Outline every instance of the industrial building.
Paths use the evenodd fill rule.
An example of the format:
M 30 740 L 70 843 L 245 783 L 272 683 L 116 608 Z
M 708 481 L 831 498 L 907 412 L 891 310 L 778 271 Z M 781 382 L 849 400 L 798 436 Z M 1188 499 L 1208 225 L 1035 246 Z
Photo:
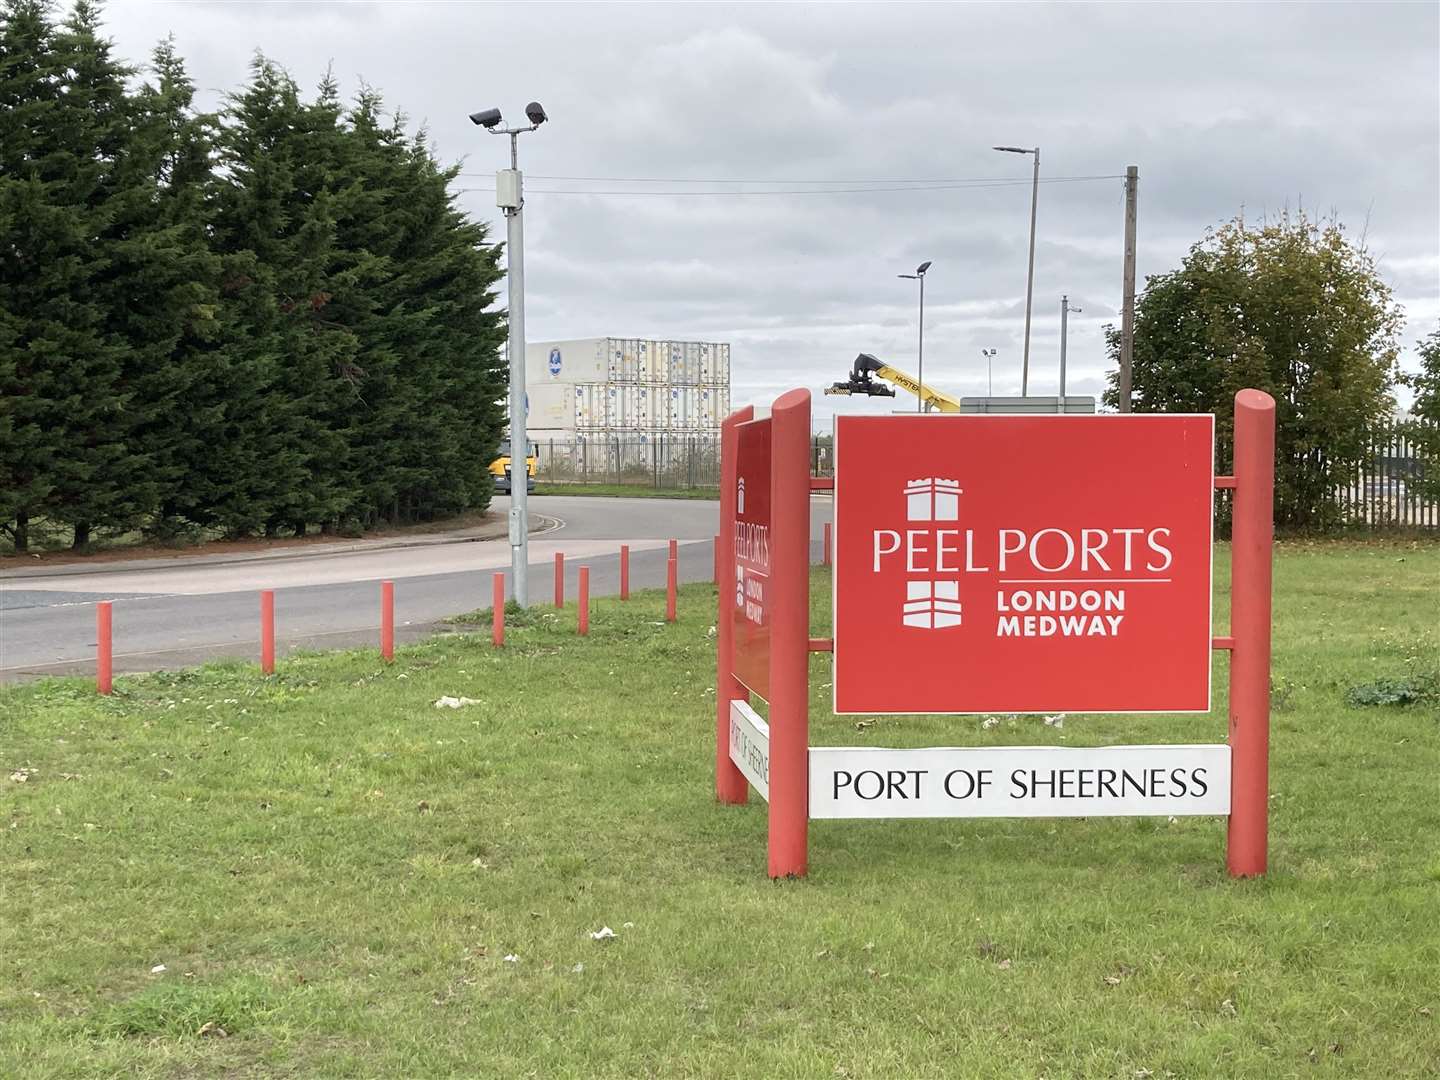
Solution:
M 718 457 L 719 426 L 730 411 L 730 347 L 728 343 L 602 337 L 526 344 L 527 430 L 538 451 L 540 476 L 550 480 L 610 478 L 618 482 L 648 478 L 659 483 L 662 473 L 683 469 L 686 475 L 673 478 L 678 483 L 697 482 L 696 463 L 708 475 L 710 459 Z

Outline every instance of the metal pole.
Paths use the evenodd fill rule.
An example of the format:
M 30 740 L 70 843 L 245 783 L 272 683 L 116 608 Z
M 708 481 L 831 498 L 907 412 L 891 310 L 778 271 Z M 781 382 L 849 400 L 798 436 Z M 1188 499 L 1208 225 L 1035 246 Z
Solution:
M 918 365 L 917 379 L 920 385 L 920 390 L 918 395 L 917 412 L 923 412 L 925 408 L 923 374 L 923 327 L 924 305 L 924 273 L 917 275 L 919 279 L 920 294 L 919 309 L 918 354 Z
M 1138 167 L 1131 165 L 1126 168 L 1125 197 L 1124 248 L 1121 343 L 1119 381 L 1119 412 L 1126 413 L 1131 411 L 1135 292 L 1136 232 L 1138 184 Z
M 1066 368 L 1067 331 L 1068 325 L 1068 296 L 1062 294 L 1062 311 L 1060 345 L 1059 396 L 1057 411 L 1061 413 L 1065 411 Z
M 1029 266 L 1027 280 L 1027 290 L 1022 371 L 1022 397 L 1028 396 L 1028 374 L 1030 346 L 1036 228 L 1038 201 L 1038 190 L 1040 151 L 1038 147 L 1033 150 L 1034 158 L 1034 175 L 1032 185 L 1032 208 L 1029 244 Z
M 523 180 L 518 168 L 518 134 L 511 133 L 511 156 L 519 205 L 506 209 L 509 301 L 509 395 L 511 460 L 509 532 L 512 558 L 512 587 L 514 599 L 522 607 L 528 606 L 528 444 L 526 424 L 523 225 Z

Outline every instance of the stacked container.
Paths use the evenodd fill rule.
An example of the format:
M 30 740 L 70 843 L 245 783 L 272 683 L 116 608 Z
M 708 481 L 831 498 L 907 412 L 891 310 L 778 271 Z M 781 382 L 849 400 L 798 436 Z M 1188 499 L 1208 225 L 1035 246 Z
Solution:
M 526 373 L 529 407 L 527 426 L 532 440 L 573 441 L 612 437 L 647 440 L 662 435 L 705 440 L 718 438 L 719 427 L 730 408 L 730 348 L 729 344 L 607 337 L 527 344 Z

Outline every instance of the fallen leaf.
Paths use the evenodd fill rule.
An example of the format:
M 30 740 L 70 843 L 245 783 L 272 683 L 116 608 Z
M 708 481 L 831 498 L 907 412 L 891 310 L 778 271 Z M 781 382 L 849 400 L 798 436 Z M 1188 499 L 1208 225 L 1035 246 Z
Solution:
M 30 772 L 24 769 L 20 769 L 11 773 L 9 777 L 10 780 L 17 783 L 23 783 L 28 782 Z
M 1005 958 L 998 963 L 997 967 L 1001 970 L 1008 970 L 1012 967 L 1012 962 L 1009 958 Z
M 510 953 L 503 957 L 503 962 L 514 964 L 518 964 L 520 959 L 517 954 Z
M 199 1029 L 197 1034 L 202 1037 L 213 1037 L 224 1038 L 228 1037 L 228 1032 L 214 1020 L 205 1022 Z
M 635 925 L 633 922 L 627 921 L 622 924 L 622 929 L 633 929 Z
M 418 803 L 417 808 L 418 811 L 423 814 L 427 814 L 432 812 L 429 802 L 423 800 Z
M 1227 998 L 1222 1001 L 1220 1007 L 1220 1011 L 1222 1015 L 1233 1017 L 1238 1015 L 1238 1011 L 1232 999 Z
M 1423 1007 L 1418 1010 L 1418 1013 L 1421 1017 L 1428 1018 L 1432 1016 L 1432 1010 L 1427 1007 Z

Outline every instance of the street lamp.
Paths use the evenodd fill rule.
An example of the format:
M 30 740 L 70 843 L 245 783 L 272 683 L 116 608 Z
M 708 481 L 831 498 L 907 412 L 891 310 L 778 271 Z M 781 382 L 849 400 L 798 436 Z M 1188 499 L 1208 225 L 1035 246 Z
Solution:
M 1034 262 L 1040 152 L 1038 147 L 1029 149 L 1010 146 L 996 146 L 992 149 L 1002 152 L 1034 155 L 1034 176 L 1032 186 L 1032 209 L 1030 225 L 1029 250 L 1029 268 L 1028 272 L 1025 320 L 1024 345 L 1022 365 L 1022 397 L 1028 396 L 1028 371 L 1034 268 Z
M 922 412 L 926 409 L 925 394 L 925 389 L 923 381 L 923 328 L 924 306 L 924 288 L 925 274 L 933 263 L 926 261 L 918 266 L 914 274 L 901 274 L 896 276 L 903 279 L 918 280 L 919 284 L 919 325 L 917 371 L 917 380 L 921 389 L 918 395 L 917 412 Z
M 1082 309 L 1069 304 L 1068 295 L 1062 295 L 1062 312 L 1060 346 L 1059 390 L 1059 405 L 1058 412 L 1066 412 L 1066 359 L 1068 324 L 1068 314 L 1072 312 L 1081 313 Z
M 986 358 L 987 364 L 987 396 L 993 396 L 993 370 L 992 363 L 997 351 L 995 348 L 981 349 L 982 355 Z
M 535 130 L 549 118 L 540 104 L 532 101 L 525 108 L 528 126 L 503 128 L 500 110 L 492 108 L 470 114 L 470 120 L 492 134 L 509 136 L 511 144 L 511 168 L 496 172 L 497 207 L 502 209 L 507 219 L 507 244 L 509 307 L 508 315 L 509 337 L 508 346 L 510 437 L 510 480 L 511 504 L 508 527 L 512 558 L 512 586 L 514 599 L 521 606 L 528 606 L 528 443 L 526 419 L 523 233 L 523 177 L 518 167 L 518 135 Z M 516 478 L 517 452 L 520 464 L 518 484 Z

